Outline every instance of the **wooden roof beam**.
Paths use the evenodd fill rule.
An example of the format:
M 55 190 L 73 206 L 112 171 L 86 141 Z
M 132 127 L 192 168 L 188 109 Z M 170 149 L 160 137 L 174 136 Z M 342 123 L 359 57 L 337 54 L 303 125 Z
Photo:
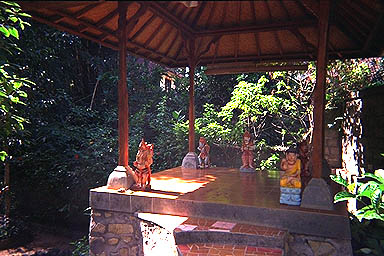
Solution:
M 259 41 L 258 32 L 256 32 L 254 33 L 255 43 L 258 55 L 260 56 L 261 54 L 261 50 Z M 253 22 L 256 23 L 256 10 L 254 4 L 254 2 L 252 1 L 249 2 L 250 4 L 253 20 Z
M 215 4 L 212 4 L 212 9 L 211 7 L 210 13 L 207 20 L 204 25 L 204 27 L 206 27 L 207 28 L 211 22 L 212 18 L 214 15 L 213 15 L 216 10 L 217 4 L 213 3 Z
M 44 3 L 44 8 L 52 10 L 63 9 L 68 8 L 77 7 L 85 5 L 95 4 L 95 1 L 20 1 L 18 2 L 23 9 L 28 9 L 26 8 L 33 9 L 38 9 L 42 7 L 42 3 Z
M 117 8 L 115 9 L 107 15 L 101 19 L 97 22 L 96 22 L 95 26 L 99 28 L 107 23 L 112 19 L 118 14 L 118 10 Z
M 206 36 L 223 35 L 239 34 L 246 33 L 265 32 L 283 30 L 289 30 L 293 28 L 313 26 L 317 24 L 317 21 L 312 19 L 307 19 L 299 21 L 292 21 L 280 22 L 260 24 L 256 24 L 248 25 L 240 27 L 234 27 L 214 29 L 209 29 L 202 31 L 197 32 L 194 34 L 198 37 Z
M 305 7 L 307 11 L 318 19 L 319 19 L 319 15 L 320 9 L 319 2 L 315 0 L 299 0 L 299 4 L 300 3 Z
M 301 32 L 296 28 L 290 30 L 293 35 L 294 35 L 301 45 L 304 50 L 308 53 L 311 58 L 313 58 L 312 50 L 309 49 L 315 49 L 316 47 L 308 42 Z M 284 1 L 283 0 L 279 0 L 280 4 L 285 13 L 285 14 L 289 20 L 292 20 L 292 18 L 290 14 L 289 13 Z
M 238 57 L 239 49 L 239 34 L 235 34 L 235 44 L 234 51 L 235 49 L 234 55 L 236 59 Z M 238 26 L 240 22 L 241 8 L 241 1 L 238 1 L 236 5 L 237 11 L 236 20 Z
M 255 65 L 257 64 L 249 65 L 239 66 L 239 63 L 227 63 L 231 65 L 232 66 L 224 65 L 222 66 L 224 67 L 217 66 L 219 67 L 212 67 L 209 65 L 207 65 L 207 69 L 205 72 L 206 75 L 218 75 L 231 74 L 248 73 L 260 72 L 283 71 L 302 70 L 306 70 L 308 69 L 308 65 L 285 65 L 281 66 L 277 65 Z
M 279 50 L 280 54 L 283 55 L 283 51 L 281 42 L 276 31 L 273 31 L 273 34 L 277 43 Z M 264 5 L 266 6 L 269 20 L 272 21 L 272 17 L 270 7 L 267 1 L 263 1 Z
M 58 29 L 75 35 L 101 44 L 102 45 L 108 48 L 110 48 L 114 50 L 118 50 L 118 46 L 112 44 L 107 42 L 102 41 L 97 38 L 91 36 L 85 35 L 85 34 L 75 30 L 76 29 L 71 28 L 58 24 L 54 23 L 50 21 L 45 18 L 42 18 L 38 16 L 35 14 L 34 15 L 33 13 L 32 18 L 37 21 L 48 25 L 54 27 Z
M 156 17 L 153 13 L 152 16 L 144 23 L 140 29 L 135 32 L 135 34 L 130 37 L 130 40 L 133 40 L 142 33 L 145 28 L 153 22 Z
M 145 6 L 141 6 L 139 10 L 130 18 L 126 25 L 127 30 L 126 33 L 129 33 L 129 29 L 130 30 L 137 24 L 138 20 L 141 16 L 146 11 L 146 7 Z M 114 35 L 118 32 L 116 31 L 110 32 L 103 29 L 100 26 L 95 28 L 103 32 L 101 36 L 98 39 L 102 41 L 104 41 L 107 37 L 111 36 L 115 37 Z
M 144 47 L 148 47 L 148 46 L 152 41 L 155 37 L 157 35 L 158 35 L 164 26 L 164 25 L 166 22 L 164 19 L 156 28 L 148 38 L 145 42 L 144 45 Z
M 93 9 L 99 5 L 99 3 L 93 3 L 95 4 L 91 4 L 82 9 L 75 13 L 74 14 L 73 16 L 76 18 L 81 18 L 84 14 Z
M 200 18 L 203 11 L 204 10 L 207 3 L 206 1 L 202 1 L 202 3 L 195 17 L 192 22 L 192 27 L 195 27 L 199 19 Z
M 362 38 L 356 35 L 348 26 L 349 25 L 344 25 L 344 23 L 345 21 L 338 16 L 333 16 L 332 19 L 334 19 L 334 23 L 339 30 L 341 30 L 344 35 L 354 42 L 355 42 L 360 48 L 363 44 Z
M 372 46 L 376 40 L 374 39 L 381 36 L 382 38 L 382 31 L 384 31 L 384 14 L 382 13 L 381 13 L 375 25 L 372 30 L 371 30 L 367 39 L 364 44 L 363 49 L 365 52 L 369 50 Z M 382 47 L 378 50 L 382 50 L 384 48 Z M 381 41 L 380 39 L 379 41 Z
M 170 43 L 165 53 L 164 54 L 165 56 L 169 56 L 168 55 L 170 51 L 176 43 L 176 39 L 178 36 L 180 32 L 178 31 L 177 31 L 174 36 L 170 42 L 174 42 L 172 43 Z
M 158 3 L 154 1 L 150 2 L 142 2 L 143 4 L 148 6 L 149 10 L 166 21 L 166 22 L 175 27 L 179 29 L 185 34 L 192 36 L 194 32 L 189 26 L 182 22 L 171 14 L 164 8 Z

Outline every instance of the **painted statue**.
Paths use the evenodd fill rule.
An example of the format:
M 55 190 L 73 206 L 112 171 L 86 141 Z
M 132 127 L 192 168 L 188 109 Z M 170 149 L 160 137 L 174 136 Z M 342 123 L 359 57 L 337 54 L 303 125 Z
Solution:
M 210 147 L 207 143 L 206 139 L 204 137 L 200 137 L 199 141 L 199 145 L 197 149 L 201 152 L 200 153 L 198 156 L 199 166 L 201 168 L 209 168 L 210 166 L 210 157 L 209 153 L 210 151 Z
M 141 142 L 140 142 L 138 151 L 136 157 L 136 161 L 133 162 L 133 164 L 136 168 L 135 170 L 135 174 L 137 178 L 136 185 L 136 187 L 142 190 L 148 190 L 152 187 L 150 186 L 151 176 L 151 168 L 150 166 L 153 162 L 153 144 L 147 144 L 143 138 Z
M 253 163 L 254 159 L 253 152 L 255 150 L 255 146 L 254 143 L 251 138 L 251 134 L 247 131 L 246 130 L 243 136 L 243 140 L 241 148 L 242 154 L 242 166 L 240 167 L 240 171 L 254 171 L 255 169 Z
M 301 181 L 300 177 L 301 169 L 301 162 L 298 158 L 297 150 L 292 147 L 287 150 L 285 154 L 285 158 L 282 159 L 280 166 L 284 173 L 280 179 L 280 186 L 284 187 L 297 188 L 301 188 Z
M 300 205 L 301 201 L 301 179 L 300 175 L 301 171 L 301 162 L 299 158 L 298 160 L 298 155 L 297 148 L 291 147 L 285 152 L 285 158 L 282 159 L 280 165 L 281 169 L 284 173 L 280 176 L 280 203 L 284 204 L 293 205 Z

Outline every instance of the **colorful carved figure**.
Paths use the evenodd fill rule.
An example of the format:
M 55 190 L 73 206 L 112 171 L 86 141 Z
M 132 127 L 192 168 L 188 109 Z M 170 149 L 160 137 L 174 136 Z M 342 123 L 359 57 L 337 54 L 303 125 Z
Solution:
M 210 166 L 210 156 L 209 158 L 210 147 L 207 143 L 206 139 L 204 137 L 200 137 L 199 141 L 199 145 L 197 149 L 201 152 L 200 153 L 198 156 L 199 166 L 201 168 L 209 168 Z
M 285 154 L 285 158 L 282 159 L 280 166 L 284 173 L 280 179 L 280 186 L 284 187 L 297 188 L 301 188 L 301 181 L 300 177 L 301 169 L 301 162 L 298 158 L 297 150 L 293 147 L 292 147 L 287 150 Z
M 284 171 L 280 179 L 280 192 L 281 190 L 280 199 L 280 203 L 284 204 L 293 205 L 300 205 L 301 201 L 301 195 L 300 197 L 301 189 L 301 180 L 300 176 L 301 170 L 301 162 L 298 158 L 298 153 L 296 147 L 290 147 L 285 154 L 285 158 L 282 159 L 280 166 L 282 171 Z
M 240 167 L 240 171 L 254 171 L 255 168 L 254 167 L 253 163 L 254 159 L 253 152 L 255 150 L 255 146 L 254 143 L 251 138 L 251 134 L 247 131 L 246 130 L 243 136 L 243 140 L 241 148 L 242 154 L 242 166 Z
M 138 151 L 136 157 L 136 161 L 133 162 L 133 165 L 136 167 L 135 172 L 137 178 L 136 185 L 139 189 L 145 190 L 149 190 L 151 188 L 150 184 L 151 178 L 151 168 L 150 166 L 153 162 L 153 145 L 151 144 L 147 144 L 143 138 L 141 142 L 140 142 Z

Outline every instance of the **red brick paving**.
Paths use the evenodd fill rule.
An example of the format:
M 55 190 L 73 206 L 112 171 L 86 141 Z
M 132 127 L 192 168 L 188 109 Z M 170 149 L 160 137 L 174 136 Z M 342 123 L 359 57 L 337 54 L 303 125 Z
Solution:
M 239 223 L 228 221 L 220 221 L 212 219 L 207 219 L 190 217 L 179 226 L 175 228 L 176 232 L 197 230 L 212 230 L 225 231 L 233 233 L 252 234 L 263 236 L 267 236 L 279 238 L 283 238 L 286 232 L 275 228 L 273 228 L 248 224 Z
M 261 255 L 266 256 L 282 256 L 284 252 L 280 249 L 276 248 L 271 248 L 257 247 L 242 245 L 218 244 L 207 243 L 205 244 L 195 244 L 177 245 L 183 255 L 184 256 L 257 256 Z

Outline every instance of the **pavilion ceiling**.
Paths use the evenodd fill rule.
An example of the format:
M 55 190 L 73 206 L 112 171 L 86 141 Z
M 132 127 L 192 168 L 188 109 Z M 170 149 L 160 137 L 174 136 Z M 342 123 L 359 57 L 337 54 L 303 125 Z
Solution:
M 316 60 L 318 35 L 319 0 L 276 0 L 272 1 L 199 1 L 197 7 L 188 7 L 179 1 L 156 1 L 144 2 L 128 1 L 126 41 L 129 53 L 172 67 L 188 66 L 188 57 L 192 54 L 199 59 L 199 65 L 220 64 L 238 62 L 287 62 L 305 60 Z M 332 2 L 330 20 L 328 49 L 330 59 L 382 56 L 384 49 L 384 5 L 382 0 L 337 0 Z M 118 2 L 110 1 L 90 1 L 68 2 L 46 1 L 20 1 L 19 3 L 26 12 L 30 13 L 35 20 L 93 41 L 113 49 L 118 49 Z

